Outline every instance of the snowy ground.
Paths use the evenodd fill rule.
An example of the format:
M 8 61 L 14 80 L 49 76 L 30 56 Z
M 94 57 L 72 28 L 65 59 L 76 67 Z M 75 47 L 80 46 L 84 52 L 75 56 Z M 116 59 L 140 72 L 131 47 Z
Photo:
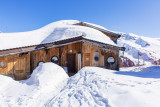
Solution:
M 155 107 L 159 106 L 160 99 L 160 66 L 146 66 L 142 67 L 122 68 L 119 72 L 96 67 L 86 67 L 81 70 L 75 75 L 69 78 L 61 67 L 51 63 L 45 63 L 36 68 L 30 79 L 23 81 L 18 82 L 13 80 L 8 77 L 4 76 L 0 76 L 0 106 L 4 107 L 7 106 L 30 106 L 28 107 L 35 106 L 55 106 L 68 107 L 66 106 L 75 107 L 81 106 L 86 107 L 91 106 L 91 107 L 95 106 L 96 107 L 101 106 L 108 107 L 106 106 L 117 107 Z

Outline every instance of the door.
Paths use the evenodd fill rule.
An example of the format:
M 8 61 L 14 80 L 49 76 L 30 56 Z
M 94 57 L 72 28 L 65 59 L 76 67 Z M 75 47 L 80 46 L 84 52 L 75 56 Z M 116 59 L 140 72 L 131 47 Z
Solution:
M 91 59 L 90 54 L 90 53 L 85 53 L 84 56 L 84 66 L 90 66 Z
M 27 78 L 26 72 L 27 68 L 27 59 L 26 61 L 27 57 L 23 56 L 24 57 L 15 58 L 14 63 L 15 63 L 14 68 L 14 72 L 13 73 L 15 80 L 23 80 Z
M 78 67 L 78 72 L 81 68 L 81 53 L 79 53 L 77 57 Z
M 76 68 L 75 57 L 77 55 L 73 54 L 67 54 L 67 61 L 68 73 L 76 73 L 76 71 L 75 66 Z

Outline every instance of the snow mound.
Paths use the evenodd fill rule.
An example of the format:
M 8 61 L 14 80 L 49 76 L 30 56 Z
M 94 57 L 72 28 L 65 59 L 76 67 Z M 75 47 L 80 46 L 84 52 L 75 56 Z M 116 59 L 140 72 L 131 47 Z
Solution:
M 19 81 L 15 81 L 13 80 L 9 77 L 4 76 L 0 76 L 0 86 L 1 84 L 0 91 L 0 106 L 8 106 L 21 107 L 21 106 L 25 107 L 29 107 L 33 106 L 35 107 L 44 106 L 45 103 L 50 99 L 55 96 L 56 96 L 56 94 L 60 92 L 60 91 L 66 84 L 67 80 L 69 77 L 61 67 L 55 64 L 51 63 L 44 63 L 40 65 L 33 71 L 33 73 L 29 79 L 27 80 Z
M 56 86 L 55 87 L 59 85 L 59 83 L 67 78 L 68 78 L 68 76 L 65 72 L 63 68 L 53 63 L 47 62 L 49 63 L 41 63 L 33 72 L 31 76 L 27 81 L 26 79 L 26 83 L 30 85 L 34 85 L 43 86 L 43 87 L 47 85 L 51 85 L 52 83 L 52 86 Z

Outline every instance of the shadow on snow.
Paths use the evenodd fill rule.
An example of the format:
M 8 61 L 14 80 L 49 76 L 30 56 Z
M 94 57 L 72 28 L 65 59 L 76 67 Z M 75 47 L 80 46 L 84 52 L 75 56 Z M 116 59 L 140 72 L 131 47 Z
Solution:
M 150 67 L 144 68 L 140 71 L 137 72 L 133 71 L 123 71 L 115 72 L 115 74 L 126 75 L 138 77 L 147 78 L 160 78 L 160 66 L 152 66 Z

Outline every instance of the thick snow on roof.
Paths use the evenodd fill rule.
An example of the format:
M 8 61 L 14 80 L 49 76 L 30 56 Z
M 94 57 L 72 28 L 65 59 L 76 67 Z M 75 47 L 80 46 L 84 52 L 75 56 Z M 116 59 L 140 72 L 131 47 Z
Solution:
M 74 25 L 75 24 L 80 22 L 76 20 L 61 20 L 63 21 L 58 21 L 47 25 L 47 26 L 41 28 L 33 31 L 24 32 L 12 33 L 1 33 L 0 36 L 0 41 L 1 39 L 0 46 L 0 50 L 10 49 L 15 48 L 28 46 L 41 44 L 53 42 L 67 39 L 75 37 L 82 36 L 82 34 L 84 38 L 100 42 L 107 44 L 108 44 L 112 45 L 117 46 L 111 39 L 101 32 L 92 28 L 82 26 Z
M 87 22 L 83 22 L 85 23 L 96 27 L 107 31 L 110 32 L 116 33 L 117 34 L 121 34 L 118 32 L 109 30 L 102 26 L 95 24 Z

